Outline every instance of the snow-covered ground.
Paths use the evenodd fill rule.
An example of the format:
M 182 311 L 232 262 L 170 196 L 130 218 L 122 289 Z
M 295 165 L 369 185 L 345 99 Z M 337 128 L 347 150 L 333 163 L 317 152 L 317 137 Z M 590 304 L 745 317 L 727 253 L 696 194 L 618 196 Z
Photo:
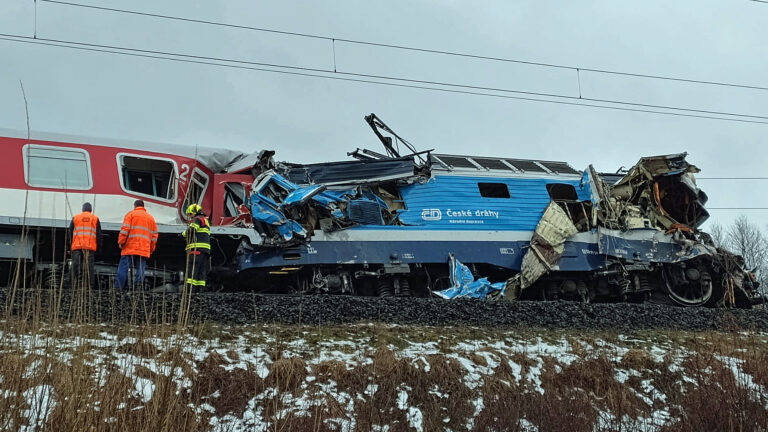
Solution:
M 739 403 L 768 410 L 768 365 L 757 362 L 767 358 L 768 334 L 644 333 L 632 335 L 513 329 L 411 327 L 364 324 L 328 327 L 251 326 L 211 328 L 196 335 L 158 334 L 142 329 L 91 326 L 82 331 L 41 331 L 34 333 L 0 332 L 0 354 L 18 359 L 18 367 L 0 367 L 0 423 L 17 430 L 57 429 L 51 424 L 68 415 L 62 407 L 75 407 L 105 425 L 125 422 L 170 402 L 194 423 L 215 431 L 267 431 L 281 428 L 348 431 L 361 430 L 485 430 L 500 423 L 510 430 L 533 431 L 549 429 L 553 421 L 568 421 L 563 427 L 572 430 L 660 430 L 690 419 L 690 397 L 728 397 Z M 56 376 L 70 370 L 90 378 L 89 390 L 82 390 L 84 400 L 73 405 L 72 389 Z M 116 377 L 125 385 L 115 387 Z

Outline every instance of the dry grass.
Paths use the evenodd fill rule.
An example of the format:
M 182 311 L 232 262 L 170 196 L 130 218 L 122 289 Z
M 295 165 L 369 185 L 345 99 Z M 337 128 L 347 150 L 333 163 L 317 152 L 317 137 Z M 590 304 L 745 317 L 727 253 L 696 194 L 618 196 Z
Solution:
M 224 419 L 259 418 L 245 428 L 261 425 L 267 430 L 371 430 L 387 424 L 390 431 L 413 430 L 415 425 L 426 431 L 440 430 L 513 431 L 534 427 L 540 431 L 647 430 L 754 430 L 768 426 L 768 395 L 755 394 L 754 388 L 768 389 L 768 345 L 766 336 L 742 331 L 727 333 L 644 332 L 628 337 L 609 332 L 556 332 L 534 329 L 441 328 L 374 325 L 312 327 L 287 325 L 228 327 L 208 323 L 188 325 L 170 321 L 164 324 L 96 325 L 90 321 L 93 310 L 84 309 L 64 319 L 37 308 L 43 291 L 22 295 L 5 309 L 0 329 L 0 430 L 17 430 L 26 425 L 33 430 L 91 430 L 126 431 L 227 430 L 236 426 Z M 664 425 L 654 423 L 653 416 L 665 410 Z
M 766 386 L 768 349 L 750 337 L 714 333 L 680 335 L 696 350 L 678 361 L 679 370 L 672 372 L 673 357 L 655 358 L 641 346 L 633 346 L 619 354 L 573 346 L 575 359 L 568 361 L 545 355 L 537 357 L 520 353 L 505 356 L 499 349 L 465 352 L 463 357 L 446 343 L 417 359 L 400 355 L 400 348 L 380 340 L 410 342 L 410 332 L 396 329 L 397 337 L 383 338 L 384 328 L 376 329 L 377 346 L 363 346 L 367 359 L 310 361 L 323 342 L 302 353 L 294 352 L 285 328 L 273 331 L 264 347 L 269 356 L 265 377 L 260 377 L 251 358 L 232 346 L 210 351 L 195 359 L 184 345 L 159 347 L 156 335 L 167 330 L 147 327 L 121 329 L 123 336 L 112 339 L 108 346 L 94 344 L 92 339 L 70 347 L 45 346 L 30 350 L 22 344 L 4 346 L 1 367 L 0 427 L 13 431 L 29 421 L 31 405 L 47 401 L 30 399 L 30 390 L 51 389 L 50 412 L 39 406 L 40 430 L 206 430 L 212 418 L 242 417 L 256 409 L 272 430 L 341 430 L 342 421 L 354 421 L 355 430 L 370 430 L 385 423 L 392 431 L 413 429 L 413 409 L 418 409 L 421 430 L 525 430 L 522 425 L 533 425 L 541 431 L 570 430 L 634 430 L 622 424 L 621 418 L 648 419 L 652 412 L 667 408 L 671 417 L 666 427 L 652 428 L 650 421 L 632 424 L 652 430 L 751 430 L 768 423 L 764 404 L 744 386 L 721 356 L 734 359 L 757 385 Z M 480 376 L 475 386 L 467 386 L 467 363 L 491 371 Z M 649 405 L 643 386 L 650 383 L 664 399 L 653 397 Z M 346 337 L 369 338 L 366 328 L 347 329 Z M 150 383 L 155 387 L 148 399 L 136 383 Z M 24 324 L 18 334 L 34 336 L 35 330 Z M 625 380 L 617 380 L 617 370 L 634 372 Z M 181 386 L 173 371 L 189 379 L 189 386 Z M 76 331 L 39 332 L 57 335 L 59 339 Z M 121 365 L 121 356 L 131 358 L 134 365 Z M 93 329 L 83 325 L 84 334 L 94 334 Z M 6 320 L 4 334 L 13 330 Z M 302 335 L 302 330 L 292 329 L 294 337 Z M 332 330 L 336 337 L 342 339 L 338 329 Z M 538 382 L 525 378 L 536 374 Z

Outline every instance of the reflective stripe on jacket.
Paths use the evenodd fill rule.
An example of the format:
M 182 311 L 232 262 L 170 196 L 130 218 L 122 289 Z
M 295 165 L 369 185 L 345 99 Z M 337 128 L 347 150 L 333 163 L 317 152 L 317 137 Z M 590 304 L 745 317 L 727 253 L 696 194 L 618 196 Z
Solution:
M 72 241 L 71 250 L 85 250 L 98 251 L 99 220 L 97 216 L 88 211 L 84 211 L 74 216 L 72 222 Z
M 203 216 L 196 216 L 186 229 L 185 234 L 187 244 L 186 249 L 188 251 L 195 251 L 199 250 L 204 251 L 210 251 L 210 224 L 207 218 Z
M 122 249 L 121 255 L 136 255 L 148 258 L 155 250 L 157 243 L 158 235 L 157 226 L 154 218 L 148 213 L 144 207 L 136 207 L 125 216 L 119 235 L 118 242 Z

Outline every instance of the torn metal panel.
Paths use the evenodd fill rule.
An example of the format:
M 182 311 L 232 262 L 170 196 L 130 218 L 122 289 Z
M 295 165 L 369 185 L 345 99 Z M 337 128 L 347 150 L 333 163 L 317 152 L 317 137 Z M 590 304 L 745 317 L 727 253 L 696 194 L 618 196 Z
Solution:
M 301 187 L 296 189 L 289 193 L 282 202 L 283 206 L 287 207 L 305 204 L 308 200 L 313 198 L 327 188 L 325 185 L 311 185 L 313 186 Z
M 699 173 L 699 169 L 685 160 L 687 153 L 683 152 L 678 154 L 643 157 L 629 170 L 622 180 L 617 181 L 616 186 L 628 183 L 639 177 L 649 180 L 661 176 L 670 176 L 685 173 Z
M 565 241 L 578 232 L 570 217 L 557 203 L 551 202 L 547 207 L 538 224 L 531 240 L 530 249 L 523 258 L 521 273 L 520 288 L 524 289 L 530 286 L 543 275 L 552 270 L 563 253 Z
M 240 158 L 232 161 L 224 170 L 224 172 L 232 174 L 237 173 L 251 172 L 255 176 L 270 169 L 276 169 L 277 165 L 273 158 L 275 151 L 273 150 L 263 150 L 245 155 Z
M 610 187 L 609 205 L 604 208 L 604 219 L 610 221 L 622 218 L 631 206 L 639 206 L 642 217 L 647 218 L 650 225 L 667 230 L 679 224 L 694 228 L 700 226 L 709 216 L 704 207 L 708 197 L 696 185 L 693 174 L 698 173 L 699 169 L 685 160 L 686 153 L 672 155 L 658 156 L 641 158 L 639 162 L 631 168 L 623 178 Z
M 297 240 L 309 239 L 316 228 L 331 231 L 353 225 L 384 225 L 383 213 L 390 209 L 386 201 L 370 191 L 361 187 L 342 190 L 328 190 L 325 184 L 317 184 L 306 186 L 299 186 L 272 170 L 268 170 L 257 177 L 252 186 L 251 195 L 252 217 L 257 227 L 270 244 L 284 246 L 292 244 Z
M 376 160 L 348 161 L 305 165 L 285 164 L 284 174 L 287 179 L 296 184 L 311 184 L 322 183 L 330 186 L 370 184 L 401 179 L 407 179 L 415 176 L 415 170 L 416 166 L 412 157 L 404 157 Z
M 506 284 L 504 282 L 494 283 L 490 283 L 486 277 L 475 280 L 470 269 L 455 258 L 454 253 L 449 254 L 449 276 L 451 287 L 444 290 L 434 292 L 435 295 L 447 299 L 461 298 L 459 297 L 484 299 L 493 293 L 503 296 Z
M 704 255 L 713 255 L 717 253 L 716 248 L 683 237 L 677 233 L 668 234 L 663 231 L 652 229 L 636 229 L 628 231 L 615 230 L 603 227 L 598 227 L 598 249 L 600 254 L 629 261 L 663 263 L 674 263 L 686 261 Z

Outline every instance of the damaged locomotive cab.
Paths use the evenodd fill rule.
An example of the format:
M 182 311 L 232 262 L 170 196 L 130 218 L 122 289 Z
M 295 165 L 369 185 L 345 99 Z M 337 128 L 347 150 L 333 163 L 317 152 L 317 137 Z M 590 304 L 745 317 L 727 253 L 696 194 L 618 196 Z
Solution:
M 583 301 L 619 299 L 630 300 L 666 299 L 683 306 L 720 305 L 748 306 L 761 300 L 755 280 L 739 263 L 739 257 L 713 247 L 709 236 L 697 229 L 709 216 L 704 207 L 708 196 L 697 187 L 694 176 L 699 170 L 685 160 L 686 153 L 643 158 L 624 175 L 613 183 L 608 179 L 616 175 L 598 175 L 591 166 L 582 174 L 581 186 L 589 189 L 591 197 L 589 201 L 577 201 L 552 187 L 548 187 L 552 201 L 540 219 L 522 262 L 520 273 L 507 280 L 506 298 L 579 299 Z M 596 236 L 597 250 L 582 249 L 582 253 L 599 255 L 603 264 L 591 272 L 571 272 L 566 249 L 580 242 L 579 236 Z
M 260 174 L 253 183 L 250 198 L 254 225 L 261 235 L 265 245 L 287 246 L 308 240 L 317 229 L 327 233 L 354 225 L 384 225 L 392 220 L 392 215 L 397 213 L 389 208 L 396 207 L 396 197 L 378 187 L 379 194 L 373 193 L 369 187 L 340 188 L 330 189 L 324 184 L 314 184 L 299 186 L 271 169 Z M 387 202 L 394 203 L 391 207 Z
M 611 198 L 617 206 L 633 216 L 646 218 L 654 225 L 666 230 L 680 225 L 696 229 L 707 220 L 709 215 L 703 207 L 708 198 L 696 185 L 693 174 L 698 173 L 699 169 L 685 160 L 687 153 L 642 158 L 621 180 L 609 187 Z

